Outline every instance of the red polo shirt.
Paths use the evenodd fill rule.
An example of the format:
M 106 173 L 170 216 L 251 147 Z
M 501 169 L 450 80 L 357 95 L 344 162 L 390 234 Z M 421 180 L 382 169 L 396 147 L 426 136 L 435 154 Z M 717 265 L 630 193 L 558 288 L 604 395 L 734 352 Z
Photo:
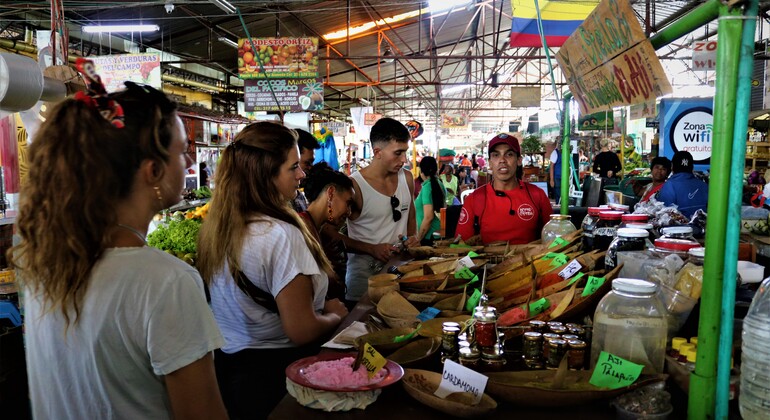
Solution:
M 475 234 L 473 226 L 475 216 L 479 216 L 481 240 L 485 244 L 502 240 L 514 244 L 525 244 L 541 238 L 542 227 L 550 220 L 550 215 L 553 211 L 549 200 L 542 189 L 520 181 L 518 189 L 506 191 L 497 191 L 505 196 L 497 196 L 490 183 L 477 189 L 465 198 L 459 219 L 456 234 L 461 235 L 463 239 L 467 239 Z M 514 214 L 509 214 L 512 209 Z

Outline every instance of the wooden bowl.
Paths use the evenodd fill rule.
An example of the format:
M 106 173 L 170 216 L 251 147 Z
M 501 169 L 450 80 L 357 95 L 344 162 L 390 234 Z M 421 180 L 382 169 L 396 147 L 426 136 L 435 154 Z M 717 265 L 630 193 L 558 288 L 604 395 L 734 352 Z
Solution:
M 402 366 L 406 366 L 415 365 L 427 359 L 436 353 L 441 346 L 442 338 L 434 337 L 432 338 L 419 338 L 410 342 L 406 345 L 400 348 L 388 356 L 388 360 L 392 360 Z
M 476 405 L 472 405 L 473 398 L 471 394 L 465 393 L 458 393 L 450 394 L 445 400 L 434 395 L 442 379 L 442 374 L 425 370 L 411 369 L 406 369 L 402 382 L 404 388 L 409 395 L 418 401 L 430 407 L 452 416 L 463 418 L 477 418 L 486 416 L 493 412 L 497 407 L 497 403 L 490 397 L 486 394 L 483 395 L 480 403 Z

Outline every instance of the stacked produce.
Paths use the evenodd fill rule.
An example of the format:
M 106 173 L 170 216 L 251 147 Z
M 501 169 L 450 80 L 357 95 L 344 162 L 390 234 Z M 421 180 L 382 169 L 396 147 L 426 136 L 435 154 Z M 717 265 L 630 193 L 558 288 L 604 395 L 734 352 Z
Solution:
M 194 265 L 197 255 L 197 245 L 198 235 L 203 219 L 206 215 L 209 207 L 209 203 L 186 212 L 176 212 L 168 217 L 168 221 L 158 226 L 158 228 L 147 236 L 148 245 L 155 247 L 176 256 L 189 264 Z

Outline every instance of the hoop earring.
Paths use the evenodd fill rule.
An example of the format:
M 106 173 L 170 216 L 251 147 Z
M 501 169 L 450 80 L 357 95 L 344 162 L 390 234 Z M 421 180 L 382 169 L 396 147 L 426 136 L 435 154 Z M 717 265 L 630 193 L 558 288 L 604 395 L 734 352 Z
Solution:
M 157 198 L 159 201 L 161 205 L 161 209 L 163 206 L 163 199 L 159 186 L 155 186 L 152 188 L 154 188 Z
M 329 223 L 333 223 L 334 221 L 334 219 L 332 215 L 332 209 L 331 198 L 327 203 L 328 209 L 328 213 L 327 220 Z

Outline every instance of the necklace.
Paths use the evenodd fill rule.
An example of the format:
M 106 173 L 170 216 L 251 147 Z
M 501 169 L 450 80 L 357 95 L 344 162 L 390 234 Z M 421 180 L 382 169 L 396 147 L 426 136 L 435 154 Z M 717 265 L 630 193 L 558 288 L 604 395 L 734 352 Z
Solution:
M 118 223 L 116 226 L 128 230 L 133 233 L 136 237 L 140 239 L 145 246 L 147 244 L 145 236 L 141 234 L 138 230 L 130 226 Z

